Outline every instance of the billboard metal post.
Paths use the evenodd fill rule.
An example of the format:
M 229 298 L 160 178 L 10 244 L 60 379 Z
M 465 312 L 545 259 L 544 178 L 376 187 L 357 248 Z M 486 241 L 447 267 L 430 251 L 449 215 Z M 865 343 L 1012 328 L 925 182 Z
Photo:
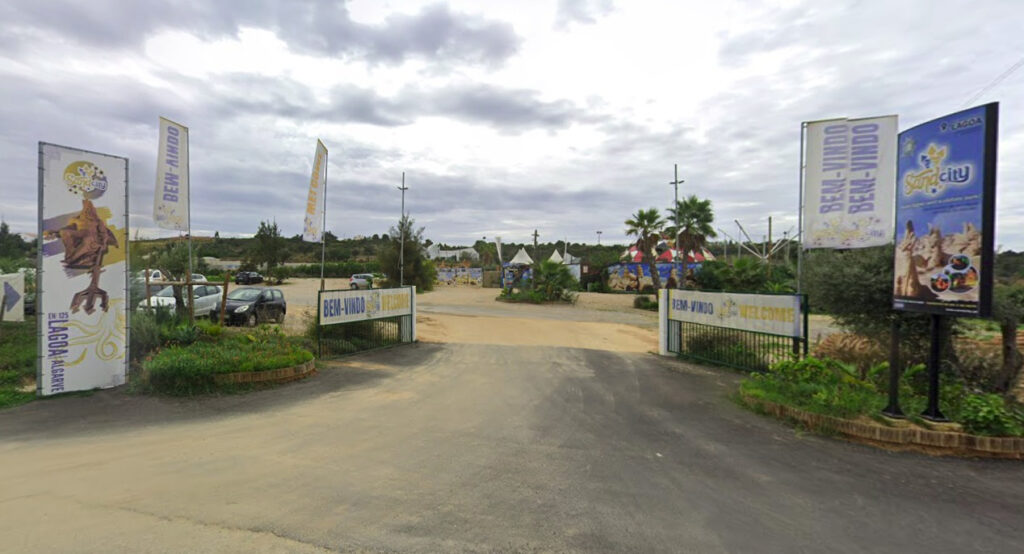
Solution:
M 324 290 L 318 291 L 317 310 L 317 357 L 318 359 L 322 358 L 322 342 L 321 327 L 322 323 L 321 316 L 322 297 Z
M 942 316 L 938 314 L 930 314 L 930 326 L 931 342 L 927 361 L 929 386 L 928 395 L 928 405 L 922 414 L 922 418 L 935 422 L 946 422 L 950 421 L 941 413 L 939 406 L 940 385 L 939 374 L 942 343 Z
M 906 417 L 899 404 L 899 382 L 901 373 L 900 350 L 900 340 L 901 320 L 897 317 L 893 317 L 891 323 L 891 335 L 889 359 L 889 376 L 888 405 L 881 411 L 885 415 L 892 418 L 902 419 Z

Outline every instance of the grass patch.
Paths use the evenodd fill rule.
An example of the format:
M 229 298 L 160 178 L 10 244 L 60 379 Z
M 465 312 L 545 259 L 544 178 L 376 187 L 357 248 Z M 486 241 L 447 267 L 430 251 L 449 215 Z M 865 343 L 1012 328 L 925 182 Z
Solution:
M 37 352 L 36 319 L 29 315 L 24 322 L 0 322 L 0 409 L 12 407 L 29 402 L 35 398 L 35 392 L 25 392 L 20 389 L 35 377 Z
M 148 377 L 148 385 L 152 390 L 167 394 L 184 396 L 213 392 L 221 388 L 215 383 L 214 376 L 218 374 L 241 372 L 256 372 L 295 366 L 313 359 L 313 354 L 300 346 L 297 341 L 285 335 L 277 328 L 262 327 L 253 332 L 228 335 L 212 341 L 198 341 L 191 344 L 164 348 L 143 362 L 143 367 Z

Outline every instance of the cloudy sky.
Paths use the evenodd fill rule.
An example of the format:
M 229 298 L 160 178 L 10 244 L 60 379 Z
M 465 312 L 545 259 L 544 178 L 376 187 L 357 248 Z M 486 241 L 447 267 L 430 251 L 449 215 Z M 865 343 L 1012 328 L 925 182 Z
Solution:
M 192 225 L 196 234 L 252 234 L 262 219 L 275 219 L 287 235 L 300 233 L 316 138 L 330 148 L 327 227 L 341 237 L 384 232 L 398 218 L 400 173 L 407 172 L 407 208 L 435 242 L 468 243 L 483 237 L 525 242 L 536 227 L 544 240 L 597 241 L 623 241 L 625 219 L 638 208 L 671 205 L 673 164 L 678 162 L 683 191 L 712 199 L 719 224 L 733 235 L 737 218 L 759 239 L 772 215 L 776 234 L 796 226 L 800 121 L 898 113 L 901 130 L 962 107 L 1024 56 L 1024 3 L 1013 1 L 654 2 L 601 0 L 431 1 L 354 0 L 349 2 L 283 1 L 5 0 L 0 6 L 0 212 L 14 230 L 35 232 L 38 140 L 130 157 L 132 224 L 146 236 L 167 236 L 151 227 L 158 115 L 181 122 L 191 128 Z M 970 103 L 1002 101 L 997 244 L 1024 250 L 1024 195 L 1014 192 L 1024 174 L 1024 75 L 1021 68 Z

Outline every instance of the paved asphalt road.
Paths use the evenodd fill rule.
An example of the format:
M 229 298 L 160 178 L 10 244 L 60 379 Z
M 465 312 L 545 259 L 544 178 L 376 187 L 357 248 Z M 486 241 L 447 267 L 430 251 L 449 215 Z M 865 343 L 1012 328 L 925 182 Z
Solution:
M 779 423 L 742 410 L 728 399 L 737 377 L 728 371 L 704 369 L 649 355 L 560 348 L 445 344 L 421 344 L 352 357 L 305 381 L 253 394 L 194 400 L 159 399 L 114 392 L 33 403 L 0 415 L 0 552 L 405 552 L 487 551 L 706 552 L 1024 552 L 1024 467 L 1021 463 L 932 458 L 911 453 L 892 453 L 795 432 Z

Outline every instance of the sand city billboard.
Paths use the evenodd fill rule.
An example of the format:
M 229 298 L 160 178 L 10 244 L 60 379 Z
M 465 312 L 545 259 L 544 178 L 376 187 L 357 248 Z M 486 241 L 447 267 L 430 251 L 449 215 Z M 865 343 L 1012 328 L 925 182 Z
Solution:
M 988 316 L 991 310 L 998 114 L 998 103 L 992 103 L 951 114 L 922 124 L 900 133 L 897 180 L 893 305 L 895 309 L 953 315 Z
M 38 393 L 43 396 L 72 391 L 113 387 L 124 383 L 127 369 L 128 321 L 127 299 L 128 159 L 45 143 L 39 143 L 39 273 L 37 277 L 39 344 Z

